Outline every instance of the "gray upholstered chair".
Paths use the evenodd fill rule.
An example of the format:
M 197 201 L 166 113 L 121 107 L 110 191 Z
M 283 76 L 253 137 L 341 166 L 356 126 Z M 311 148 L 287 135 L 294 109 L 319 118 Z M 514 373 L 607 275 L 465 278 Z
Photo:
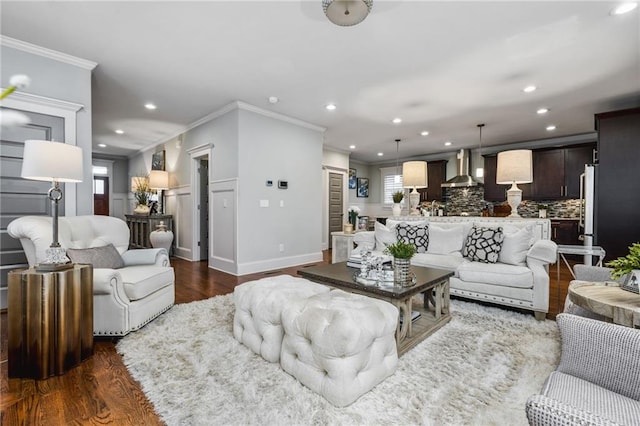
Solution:
M 603 322 L 568 314 L 561 314 L 556 317 L 562 340 L 562 353 L 559 366 L 547 379 L 540 393 L 529 398 L 526 404 L 526 413 L 530 425 L 640 425 L 640 330 Z

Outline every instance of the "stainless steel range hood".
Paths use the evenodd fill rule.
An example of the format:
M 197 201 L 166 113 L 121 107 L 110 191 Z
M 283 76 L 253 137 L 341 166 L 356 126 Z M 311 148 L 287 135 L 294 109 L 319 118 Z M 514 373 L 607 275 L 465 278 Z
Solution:
M 469 160 L 470 162 L 468 150 L 461 149 L 457 154 L 457 175 L 454 177 L 441 184 L 441 187 L 471 187 L 476 186 L 479 184 L 469 173 Z

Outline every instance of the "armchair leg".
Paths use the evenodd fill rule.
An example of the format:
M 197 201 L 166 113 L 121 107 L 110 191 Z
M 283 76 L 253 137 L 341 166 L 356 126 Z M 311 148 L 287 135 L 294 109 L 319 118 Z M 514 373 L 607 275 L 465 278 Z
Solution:
M 546 313 L 544 312 L 534 311 L 534 315 L 536 320 L 540 321 L 544 321 L 546 318 Z

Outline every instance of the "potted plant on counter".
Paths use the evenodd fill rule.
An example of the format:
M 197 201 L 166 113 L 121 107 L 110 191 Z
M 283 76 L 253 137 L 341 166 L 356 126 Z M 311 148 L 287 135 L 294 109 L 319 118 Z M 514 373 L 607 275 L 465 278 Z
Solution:
M 394 276 L 394 283 L 404 286 L 409 286 L 413 283 L 410 273 L 410 260 L 416 252 L 416 248 L 415 245 L 401 241 L 387 245 L 384 251 L 384 253 L 393 257 Z
M 605 266 L 613 268 L 611 275 L 612 278 L 617 280 L 627 273 L 627 278 L 622 288 L 636 293 L 640 293 L 638 280 L 640 279 L 640 243 L 634 243 L 629 248 L 629 254 L 606 263 Z
M 394 193 L 393 193 L 392 197 L 394 204 L 393 203 L 392 213 L 394 217 L 398 217 L 401 216 L 401 206 L 400 204 L 404 197 L 404 193 L 402 191 L 398 191 Z

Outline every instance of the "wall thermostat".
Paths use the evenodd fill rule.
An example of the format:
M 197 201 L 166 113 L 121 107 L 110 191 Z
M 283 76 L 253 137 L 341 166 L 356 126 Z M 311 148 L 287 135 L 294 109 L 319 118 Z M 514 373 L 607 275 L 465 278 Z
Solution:
M 266 182 L 266 186 L 271 187 L 273 185 L 273 181 L 271 180 L 267 180 Z
M 278 183 L 278 188 L 283 189 L 287 189 L 288 187 L 288 181 L 279 180 Z

